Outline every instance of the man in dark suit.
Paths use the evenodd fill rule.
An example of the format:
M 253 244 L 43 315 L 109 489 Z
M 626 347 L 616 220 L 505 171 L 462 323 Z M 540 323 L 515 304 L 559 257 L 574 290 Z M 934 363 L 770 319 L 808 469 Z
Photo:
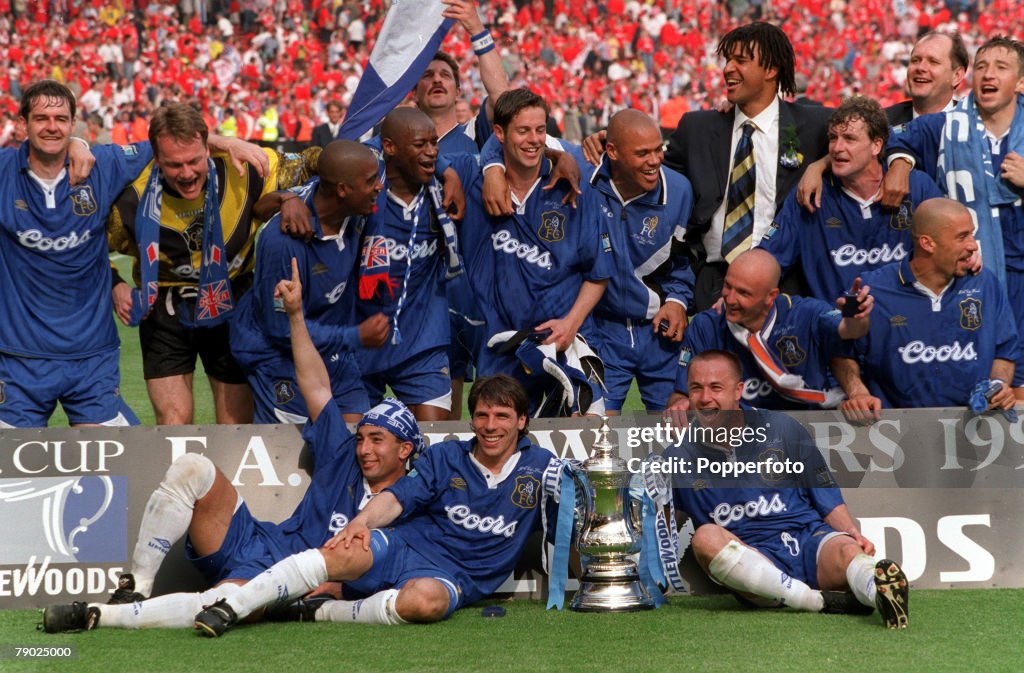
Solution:
M 327 105 L 328 122 L 323 124 L 317 125 L 313 130 L 311 144 L 313 146 L 326 147 L 327 144 L 336 139 L 344 114 L 344 109 L 341 103 L 336 100 L 330 100 Z
M 968 65 L 968 53 L 960 35 L 954 32 L 930 31 L 920 38 L 913 48 L 907 71 L 907 89 L 911 99 L 890 106 L 885 109 L 890 126 L 897 130 L 917 116 L 947 110 L 953 102 L 956 92 L 964 81 Z
M 832 109 L 782 101 L 779 94 L 792 95 L 795 87 L 793 47 L 784 32 L 769 23 L 755 22 L 738 28 L 723 36 L 716 51 L 726 61 L 723 72 L 727 99 L 734 107 L 730 112 L 696 111 L 684 114 L 669 143 L 664 164 L 683 173 L 693 185 L 695 203 L 686 233 L 697 275 L 695 303 L 697 312 L 710 307 L 719 297 L 729 260 L 761 239 L 788 193 L 797 185 L 806 165 L 827 153 L 827 125 Z M 737 222 L 735 204 L 729 204 L 730 180 L 740 142 L 752 147 L 754 175 L 734 175 L 734 187 L 754 177 L 755 193 L 746 195 L 745 230 L 739 234 L 725 231 Z M 723 255 L 723 238 L 730 243 Z

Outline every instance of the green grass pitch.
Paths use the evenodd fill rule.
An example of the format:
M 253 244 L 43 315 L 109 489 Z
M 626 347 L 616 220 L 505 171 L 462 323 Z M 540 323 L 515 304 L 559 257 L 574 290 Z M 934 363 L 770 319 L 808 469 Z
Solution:
M 188 630 L 98 630 L 86 633 L 49 635 L 34 630 L 40 613 L 30 610 L 0 612 L 0 643 L 24 646 L 75 645 L 74 659 L 35 661 L 0 659 L 0 671 L 72 671 L 76 673 L 129 671 L 229 673 L 234 671 L 299 672 L 423 672 L 662 671 L 839 673 L 843 671 L 944 672 L 1020 672 L 1024 655 L 1020 638 L 1024 625 L 1022 592 L 1014 590 L 936 590 L 911 593 L 911 627 L 901 632 L 883 629 L 876 614 L 869 617 L 800 613 L 787 610 L 746 611 L 728 596 L 672 598 L 669 605 L 653 612 L 625 614 L 586 614 L 546 611 L 538 601 L 507 602 L 505 618 L 481 618 L 479 605 L 458 611 L 448 621 L 428 626 L 391 627 L 332 624 L 263 624 L 238 627 L 217 640 L 199 638 Z

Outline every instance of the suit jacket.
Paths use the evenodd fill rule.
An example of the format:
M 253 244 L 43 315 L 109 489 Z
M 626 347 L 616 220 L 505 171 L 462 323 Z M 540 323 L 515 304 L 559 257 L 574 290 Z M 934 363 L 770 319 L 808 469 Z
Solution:
M 327 144 L 336 139 L 334 135 L 331 132 L 328 124 L 324 123 L 314 127 L 311 140 L 311 146 L 325 147 Z
M 728 184 L 728 171 L 731 158 L 731 141 L 735 110 L 725 114 L 710 109 L 685 113 L 670 140 L 664 162 L 668 166 L 684 174 L 690 181 L 694 194 L 694 205 L 688 225 L 686 237 L 692 252 L 692 259 L 702 260 L 707 257 L 700 239 L 710 229 L 712 217 L 726 195 Z M 807 165 L 825 155 L 828 149 L 827 122 L 833 112 L 832 108 L 779 101 L 779 118 L 780 148 L 782 131 L 791 127 L 796 129 L 803 162 L 793 169 L 778 164 L 775 200 L 775 212 L 779 210 L 787 195 L 795 188 Z
M 884 108 L 890 127 L 893 127 L 908 123 L 913 119 L 913 109 L 911 100 L 907 100 Z

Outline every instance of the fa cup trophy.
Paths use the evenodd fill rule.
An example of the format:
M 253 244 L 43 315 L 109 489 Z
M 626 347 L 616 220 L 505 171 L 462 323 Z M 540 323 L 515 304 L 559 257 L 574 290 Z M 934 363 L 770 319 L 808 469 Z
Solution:
M 631 556 L 640 550 L 640 542 L 632 513 L 628 511 L 630 474 L 626 467 L 626 461 L 617 455 L 616 448 L 609 438 L 610 430 L 606 416 L 602 423 L 592 456 L 584 462 L 581 488 L 584 510 L 577 525 L 581 528 L 577 541 L 583 567 L 583 575 L 580 588 L 570 604 L 570 610 L 592 612 L 612 611 L 618 612 L 654 609 L 654 602 L 639 581 L 637 566 Z

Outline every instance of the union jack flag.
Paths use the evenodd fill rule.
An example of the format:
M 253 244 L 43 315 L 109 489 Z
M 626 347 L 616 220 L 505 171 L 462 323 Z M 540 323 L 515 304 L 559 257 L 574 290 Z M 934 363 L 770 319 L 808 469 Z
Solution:
M 383 282 L 389 293 L 394 299 L 394 289 L 398 286 L 397 282 L 391 280 L 389 275 L 390 265 L 389 251 L 385 237 L 378 235 L 367 237 L 364 247 L 359 282 L 359 297 L 365 301 L 375 297 L 377 285 Z
M 382 236 L 377 235 L 369 237 L 365 245 L 364 258 L 363 265 L 365 269 L 371 269 L 381 267 L 389 267 L 389 252 L 386 239 Z
M 198 312 L 196 317 L 197 321 L 212 319 L 217 317 L 222 313 L 229 311 L 233 308 L 231 294 L 226 280 L 220 280 L 214 284 L 203 287 L 200 291 L 197 303 Z

